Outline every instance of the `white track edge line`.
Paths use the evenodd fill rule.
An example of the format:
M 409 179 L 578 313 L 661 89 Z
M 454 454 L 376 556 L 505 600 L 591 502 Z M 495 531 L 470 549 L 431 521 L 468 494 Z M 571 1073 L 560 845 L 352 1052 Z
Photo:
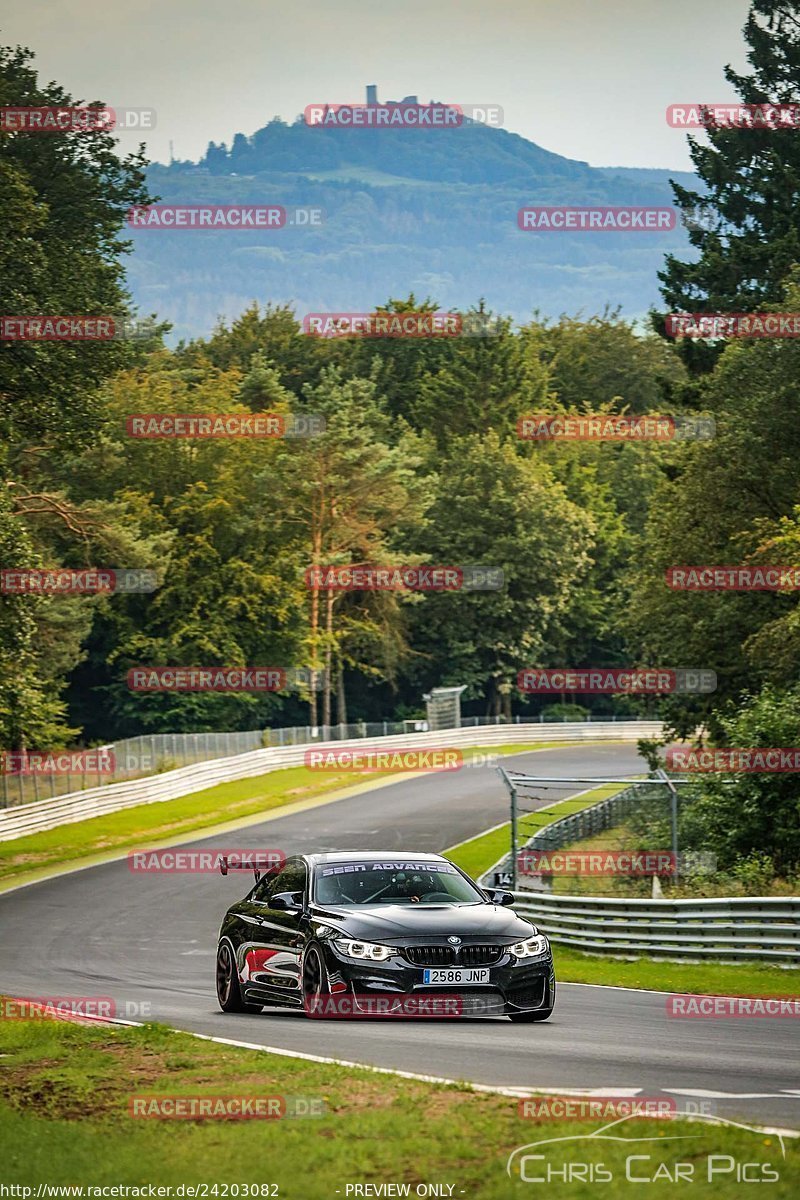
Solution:
M 383 1067 L 304 1052 L 204 1034 L 169 1026 L 170 1031 L 213 1043 L 298 1059 L 394 1076 L 434 1084 L 455 1087 L 481 1093 L 502 1095 L 516 1099 L 523 1098 L 531 1092 L 539 1092 L 541 1089 L 524 1089 L 482 1084 L 406 1071 L 401 1069 Z M 146 1023 L 116 1018 L 102 1018 L 91 1016 L 81 1016 L 76 1023 L 96 1022 L 105 1025 L 116 1025 L 142 1028 Z M 778 1127 L 756 1126 L 757 1131 L 776 1135 L 800 1138 L 800 1130 L 785 1129 Z M 692 1120 L 692 1116 L 687 1116 L 686 1120 Z

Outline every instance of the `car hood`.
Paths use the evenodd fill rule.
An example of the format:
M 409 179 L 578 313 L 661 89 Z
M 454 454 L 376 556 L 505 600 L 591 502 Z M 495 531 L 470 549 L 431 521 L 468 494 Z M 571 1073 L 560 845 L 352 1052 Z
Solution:
M 467 941 L 524 939 L 533 935 L 535 927 L 508 908 L 487 904 L 457 906 L 447 905 L 386 905 L 367 907 L 354 907 L 316 906 L 312 915 L 318 919 L 326 919 L 349 936 L 377 942 L 386 942 L 390 940 L 393 944 L 458 936 Z

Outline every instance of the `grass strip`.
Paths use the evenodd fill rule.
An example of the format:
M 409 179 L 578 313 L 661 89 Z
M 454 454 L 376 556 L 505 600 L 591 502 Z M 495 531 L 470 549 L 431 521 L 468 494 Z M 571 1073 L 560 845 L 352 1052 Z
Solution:
M 277 1196 L 282 1200 L 333 1200 L 336 1196 L 381 1195 L 362 1185 L 399 1184 L 389 1195 L 425 1195 L 424 1185 L 447 1185 L 438 1195 L 466 1196 L 473 1200 L 509 1200 L 529 1191 L 505 1173 L 508 1155 L 531 1142 L 569 1137 L 576 1141 L 533 1147 L 545 1159 L 526 1163 L 527 1174 L 542 1177 L 548 1170 L 585 1172 L 587 1163 L 626 1190 L 626 1160 L 636 1154 L 633 1175 L 650 1180 L 648 1197 L 673 1200 L 677 1164 L 693 1173 L 692 1195 L 723 1200 L 741 1195 L 734 1164 L 751 1163 L 750 1173 L 776 1172 L 769 1196 L 788 1200 L 800 1191 L 800 1147 L 797 1140 L 762 1132 L 703 1122 L 633 1118 L 609 1131 L 622 1141 L 589 1139 L 608 1119 L 554 1120 L 521 1116 L 519 1099 L 209 1043 L 154 1025 L 136 1029 L 41 1020 L 0 1020 L 0 1139 L 4 1147 L 2 1181 L 35 1189 L 41 1184 L 91 1187 L 208 1185 L 207 1196 Z M 133 1097 L 254 1096 L 283 1100 L 296 1111 L 299 1098 L 321 1115 L 248 1120 L 214 1118 L 169 1120 L 130 1115 Z M 564 1184 L 564 1174 L 553 1177 L 558 1195 L 589 1196 L 591 1183 Z M 547 1037 L 547 1026 L 530 1029 L 533 1042 Z M 238 1036 L 233 1018 L 230 1037 Z

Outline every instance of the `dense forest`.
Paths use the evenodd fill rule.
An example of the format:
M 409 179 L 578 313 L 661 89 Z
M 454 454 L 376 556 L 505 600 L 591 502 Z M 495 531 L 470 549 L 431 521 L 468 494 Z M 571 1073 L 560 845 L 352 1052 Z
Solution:
M 665 583 L 669 568 L 683 564 L 800 564 L 800 432 L 797 419 L 800 348 L 793 339 L 745 339 L 688 344 L 663 337 L 663 312 L 645 333 L 614 309 L 514 322 L 475 292 L 453 304 L 439 290 L 377 295 L 365 276 L 369 305 L 391 313 L 451 308 L 491 320 L 491 337 L 319 338 L 303 333 L 302 313 L 271 298 L 247 304 L 207 334 L 172 344 L 160 310 L 147 338 L 109 343 L 2 341 L 0 555 L 5 568 L 127 566 L 156 572 L 152 592 L 88 595 L 4 594 L 0 599 L 0 737 L 8 748 L 92 743 L 148 731 L 236 730 L 303 722 L 398 718 L 419 714 L 422 694 L 434 685 L 465 685 L 465 711 L 509 716 L 543 711 L 663 714 L 681 736 L 700 729 L 723 745 L 757 728 L 760 745 L 798 745 L 798 592 L 676 591 Z M 12 134 L 0 140 L 0 264 L 6 313 L 129 313 L 125 213 L 153 200 L 142 155 L 121 156 L 111 133 L 41 138 Z M 719 219 L 690 228 L 691 255 L 667 255 L 660 280 L 667 311 L 800 310 L 799 150 L 794 132 L 725 128 L 692 142 L 697 185 L 676 184 L 675 204 L 688 211 L 703 202 Z M 518 673 L 527 667 L 589 666 L 699 668 L 717 673 L 716 692 L 666 697 L 528 695 L 517 690 Z M 715 421 L 715 437 L 625 442 L 527 440 L 518 435 L 519 418 L 531 413 L 706 414 Z M 310 694 L 302 684 L 273 693 L 135 692 L 126 685 L 128 671 L 143 664 L 261 666 L 324 672 L 323 688 Z M 503 571 L 504 587 L 485 591 L 363 591 L 308 588 L 311 565 L 482 565 Z M 731 78 L 745 99 L 792 93 L 800 84 L 799 40 L 772 0 L 758 0 L 747 27 L 752 75 Z M 147 413 L 277 415 L 313 423 L 313 436 L 258 438 L 136 438 L 127 419 Z M 277 162 L 314 136 L 335 167 L 336 138 L 324 131 L 269 128 L 265 136 L 208 157 L 209 173 Z M 27 52 L 7 49 L 0 59 L 0 102 L 68 104 L 64 91 L 39 82 Z M 565 160 L 526 151 L 526 171 L 566 171 Z M 499 151 L 487 180 L 517 186 Z M 498 131 L 472 130 L 488 147 Z

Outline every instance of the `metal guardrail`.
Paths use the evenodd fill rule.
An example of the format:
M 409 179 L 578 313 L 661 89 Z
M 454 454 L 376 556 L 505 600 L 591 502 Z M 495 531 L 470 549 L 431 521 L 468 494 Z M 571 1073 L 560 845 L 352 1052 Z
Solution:
M 584 895 L 574 896 L 528 889 L 515 891 L 516 908 L 554 941 L 587 952 L 621 956 L 634 953 L 667 958 L 751 959 L 785 961 L 800 965 L 800 897 L 641 899 Z M 553 850 L 604 831 L 624 819 L 651 789 L 641 784 L 635 788 L 627 788 L 591 806 L 552 823 L 528 840 L 524 849 Z M 482 885 L 492 887 L 491 877 L 507 865 L 508 856 L 482 877 Z M 653 783 L 653 795 L 663 796 L 663 784 Z
M 221 783 L 268 773 L 273 770 L 303 765 L 306 751 L 319 748 L 319 742 L 289 747 L 271 747 L 212 761 L 199 763 L 157 775 L 81 791 L 0 811 L 0 842 L 32 833 L 142 804 L 168 801 Z M 635 740 L 660 736 L 662 723 L 654 721 L 605 722 L 544 724 L 471 727 L 437 732 L 418 733 L 370 739 L 370 748 L 392 750 L 495 745 L 500 739 L 507 744 L 531 742 L 534 729 L 536 740 L 554 741 L 609 740 Z M 325 744 L 327 750 L 344 749 L 351 745 L 348 741 L 332 741 Z
M 67 773 L 54 772 L 44 774 L 0 773 L 0 809 L 68 795 L 74 792 L 150 776 L 201 762 L 225 758 L 267 747 L 302 746 L 319 743 L 404 735 L 429 730 L 425 718 L 396 721 L 358 722 L 347 724 L 281 727 L 239 731 L 212 731 L 192 733 L 148 733 L 110 743 L 96 749 L 104 751 L 113 768 L 100 774 L 90 771 Z M 511 723 L 501 716 L 489 717 L 461 717 L 460 728 L 492 726 L 542 724 L 543 718 L 517 716 Z M 587 723 L 618 721 L 617 717 L 600 719 L 589 716 L 583 719 Z
M 556 942 L 585 951 L 622 955 L 637 953 L 673 958 L 788 960 L 800 965 L 800 897 L 711 898 L 666 900 L 626 899 L 585 896 L 571 896 L 525 891 L 516 893 L 516 909 Z

